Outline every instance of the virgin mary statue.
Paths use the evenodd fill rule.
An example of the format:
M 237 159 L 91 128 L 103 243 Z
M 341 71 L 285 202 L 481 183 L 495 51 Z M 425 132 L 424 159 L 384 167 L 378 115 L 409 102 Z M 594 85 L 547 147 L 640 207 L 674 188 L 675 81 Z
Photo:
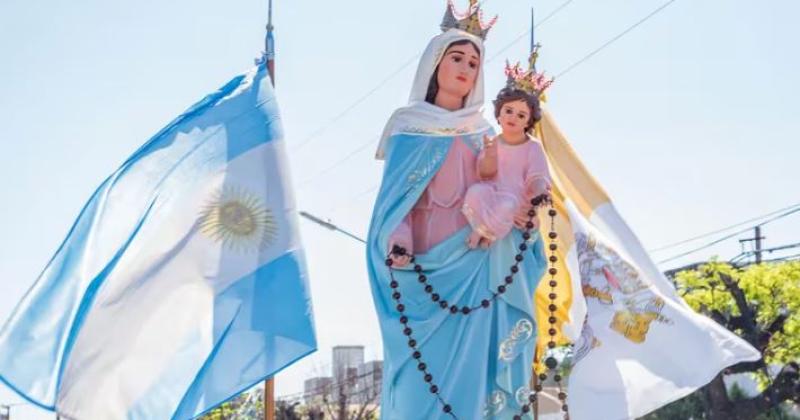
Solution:
M 532 295 L 546 266 L 543 243 L 535 229 L 515 230 L 486 249 L 469 249 L 465 243 L 470 230 L 461 210 L 466 189 L 478 180 L 475 160 L 485 135 L 493 134 L 488 122 L 482 117 L 484 38 L 490 26 L 481 23 L 477 3 L 473 1 L 467 14 L 457 15 L 449 4 L 442 27 L 443 32 L 430 41 L 419 63 L 408 106 L 398 109 L 387 123 L 376 157 L 385 160 L 382 182 L 373 213 L 367 244 L 368 269 L 373 297 L 382 332 L 384 361 L 381 416 L 382 420 L 512 418 L 527 405 L 536 330 Z

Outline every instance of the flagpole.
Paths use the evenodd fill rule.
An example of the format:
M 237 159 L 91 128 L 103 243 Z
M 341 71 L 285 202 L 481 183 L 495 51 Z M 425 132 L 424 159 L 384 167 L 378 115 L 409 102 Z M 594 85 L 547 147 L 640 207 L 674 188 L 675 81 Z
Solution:
M 272 0 L 268 0 L 268 20 L 266 28 L 265 47 L 261 60 L 265 64 L 273 86 L 275 86 L 275 69 L 274 60 L 275 56 L 273 32 L 274 27 L 272 23 L 272 10 L 273 12 Z M 274 377 L 269 377 L 264 384 L 264 420 L 275 420 L 275 381 Z M 260 64 L 257 60 L 257 64 Z
M 535 8 L 531 7 L 531 30 L 530 47 L 531 53 L 532 53 L 535 47 L 535 39 L 534 34 L 535 24 L 534 13 L 534 9 Z
M 273 85 L 275 85 L 275 66 L 274 62 L 275 56 L 274 40 L 273 31 L 274 27 L 272 23 L 272 0 L 269 0 L 268 13 L 268 22 L 266 27 L 265 44 L 265 48 L 263 53 L 261 59 L 256 61 L 257 65 L 262 63 L 266 64 L 266 66 Z
M 265 47 L 260 56 L 254 60 L 256 66 L 265 65 L 273 85 L 275 85 L 275 65 L 274 61 L 275 55 L 273 31 L 274 27 L 272 23 L 272 0 L 269 0 L 268 18 L 268 22 L 266 26 Z
M 264 420 L 274 420 L 275 416 L 275 409 L 274 386 L 274 377 L 266 380 L 264 388 Z

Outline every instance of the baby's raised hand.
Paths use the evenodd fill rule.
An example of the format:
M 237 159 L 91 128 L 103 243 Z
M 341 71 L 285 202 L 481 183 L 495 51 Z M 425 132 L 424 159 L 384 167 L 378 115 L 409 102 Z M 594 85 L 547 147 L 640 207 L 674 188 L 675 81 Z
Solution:
M 492 154 L 496 154 L 497 149 L 496 140 L 497 137 L 491 137 L 487 135 L 484 135 L 483 140 L 484 149 L 487 154 L 492 153 Z
M 478 158 L 478 171 L 481 179 L 491 179 L 497 174 L 498 156 L 496 141 L 497 137 L 490 137 L 484 134 L 483 141 L 484 148 Z

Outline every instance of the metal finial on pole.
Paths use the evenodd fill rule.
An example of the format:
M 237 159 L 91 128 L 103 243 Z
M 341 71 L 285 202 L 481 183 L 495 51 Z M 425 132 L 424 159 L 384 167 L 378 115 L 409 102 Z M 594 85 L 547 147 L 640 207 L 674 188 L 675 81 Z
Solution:
M 536 69 L 535 65 L 538 57 L 538 50 L 539 46 L 536 42 L 535 37 L 535 24 L 534 9 L 535 8 L 531 7 L 531 25 L 530 32 L 531 36 L 530 41 L 529 69 L 534 72 Z
M 267 28 L 269 32 L 270 31 L 272 27 L 272 0 L 269 0 L 268 5 L 268 24 Z
M 535 8 L 531 7 L 531 28 L 530 35 L 531 33 L 530 40 L 530 49 L 531 53 L 532 53 L 535 47 L 535 38 L 534 34 L 535 28 L 534 9 Z
M 273 12 L 272 0 L 268 0 L 268 21 L 266 26 L 265 43 L 264 49 L 260 57 L 255 60 L 255 65 L 266 65 L 273 85 L 275 84 L 275 69 L 274 62 L 275 56 L 274 37 L 273 33 L 274 27 L 272 23 L 272 10 Z
M 531 7 L 531 51 L 528 57 L 528 68 L 532 71 L 536 71 L 536 60 L 539 56 L 539 51 L 538 53 L 539 46 L 536 42 L 536 36 L 533 34 L 536 30 L 536 22 L 533 15 L 533 7 Z
M 265 40 L 265 59 L 272 83 L 275 84 L 275 68 L 274 61 L 275 57 L 274 40 L 273 31 L 274 27 L 272 23 L 272 13 L 273 11 L 272 0 L 269 0 L 268 11 L 268 15 L 267 32 Z

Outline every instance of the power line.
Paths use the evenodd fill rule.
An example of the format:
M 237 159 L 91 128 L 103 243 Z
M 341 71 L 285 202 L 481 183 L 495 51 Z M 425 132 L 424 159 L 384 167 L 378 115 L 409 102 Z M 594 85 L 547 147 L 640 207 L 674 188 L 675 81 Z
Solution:
M 760 223 L 735 232 L 713 241 L 707 244 L 657 262 L 660 264 L 674 260 L 697 252 L 708 248 L 726 240 L 741 234 L 747 232 L 756 227 L 760 227 L 800 211 L 800 206 Z
M 409 59 L 392 73 L 383 79 L 379 84 L 363 95 L 337 115 L 331 120 L 308 136 L 296 146 L 292 149 L 297 152 L 339 121 L 355 108 L 365 101 L 387 83 L 403 71 L 407 67 L 423 54 L 419 53 Z
M 302 188 L 307 185 L 312 181 L 317 178 L 332 171 L 334 169 L 347 161 L 370 146 L 371 146 L 378 142 L 380 138 L 374 138 L 363 144 L 353 151 L 347 155 L 326 168 L 311 176 L 300 182 L 297 188 Z
M 797 248 L 800 247 L 800 243 L 793 243 L 795 244 L 790 244 L 764 249 L 760 252 L 765 253 L 770 253 L 784 250 L 789 249 Z
M 791 249 L 800 248 L 800 243 L 795 243 L 764 249 L 757 251 L 748 251 L 742 252 L 735 257 L 729 260 L 729 263 L 735 265 L 741 260 L 748 257 L 755 255 L 760 252 L 761 254 L 767 253 L 774 253 Z M 779 261 L 794 257 L 792 256 L 783 256 L 771 259 L 765 260 L 762 262 Z
M 360 199 L 360 198 L 369 193 L 374 191 L 378 188 L 378 184 L 374 184 L 374 185 L 362 191 L 356 195 L 353 199 L 356 200 Z
M 371 96 L 392 79 L 398 75 L 423 54 L 420 52 L 411 57 L 393 72 L 376 85 L 374 88 L 364 94 L 341 112 L 326 124 L 321 127 L 308 136 L 296 146 L 294 147 L 294 151 L 298 151 L 329 128 L 334 125 L 351 111 Z M 480 2 L 479 6 L 485 5 L 490 0 L 484 0 Z M 571 2 L 574 0 L 567 0 L 566 4 Z
M 560 78 L 575 68 L 582 64 L 601 51 L 617 41 L 637 27 L 639 26 L 657 14 L 676 1 L 677 0 L 669 0 L 660 6 L 652 12 L 611 39 L 585 56 L 566 68 L 566 69 L 555 75 L 555 78 Z
M 800 253 L 799 253 L 797 254 L 796 254 L 770 259 L 765 260 L 764 262 L 776 262 L 793 261 L 800 260 Z
M 710 236 L 725 232 L 731 229 L 763 219 L 771 216 L 800 206 L 800 202 L 771 212 L 731 225 L 686 239 L 661 246 L 657 248 L 649 250 L 648 252 L 657 252 L 668 249 Z
M 669 0 L 641 19 L 621 32 L 562 71 L 554 77 L 558 78 L 562 77 L 579 66 L 604 49 L 608 47 L 654 16 L 662 11 L 677 0 Z M 487 61 L 487 64 L 498 57 L 509 48 L 530 34 L 530 29 L 522 33 L 513 40 L 507 44 Z M 575 0 L 567 0 L 559 6 L 552 12 L 533 27 L 536 28 L 550 19 Z
M 491 62 L 511 47 L 521 40 L 527 37 L 531 33 L 531 29 L 528 29 L 519 35 L 515 39 L 508 43 L 496 53 L 488 59 L 487 63 Z M 575 0 L 567 0 L 560 5 L 544 18 L 539 22 L 534 25 L 534 28 L 538 28 L 538 27 L 546 22 L 550 19 L 557 14 L 567 6 Z
M 339 209 L 345 205 L 348 208 L 365 197 L 368 194 L 377 190 L 380 184 L 373 184 L 371 186 L 344 200 L 338 201 L 330 208 L 332 208 L 331 213 L 336 213 Z
M 381 81 L 379 84 L 362 96 L 322 127 L 314 132 L 301 142 L 293 151 L 299 150 L 332 126 L 372 95 L 411 64 L 423 54 L 419 52 L 408 60 L 392 73 Z M 360 146 L 357 151 L 352 152 L 329 167 L 310 177 L 303 181 L 299 187 L 307 186 L 311 180 L 329 172 L 351 158 L 360 151 L 361 151 L 378 140 L 373 140 Z M 486 61 L 486 65 L 491 62 L 512 46 L 528 35 L 532 31 L 529 29 L 524 32 L 501 48 L 501 50 Z M 566 0 L 538 23 L 533 27 L 537 28 L 546 22 L 575 0 Z M 482 4 L 484 4 L 489 0 L 485 0 Z

